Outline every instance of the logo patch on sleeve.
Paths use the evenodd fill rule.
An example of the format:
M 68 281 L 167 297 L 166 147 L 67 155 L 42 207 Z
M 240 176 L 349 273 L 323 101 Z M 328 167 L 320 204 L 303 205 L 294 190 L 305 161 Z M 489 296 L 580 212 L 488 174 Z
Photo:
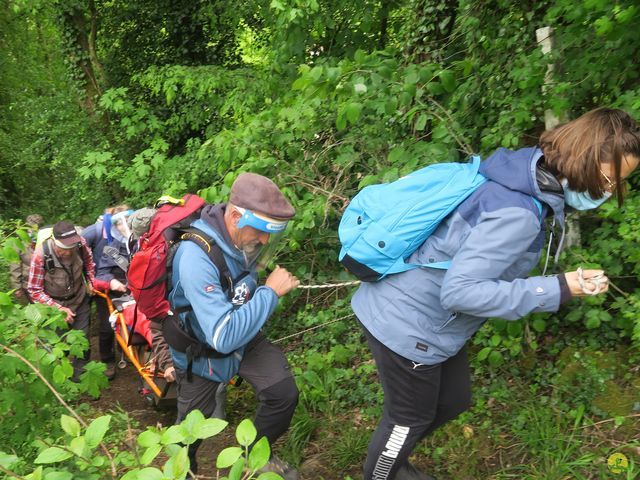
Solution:
M 204 291 L 207 293 L 209 293 L 215 290 L 215 285 L 208 285 L 204 287 Z

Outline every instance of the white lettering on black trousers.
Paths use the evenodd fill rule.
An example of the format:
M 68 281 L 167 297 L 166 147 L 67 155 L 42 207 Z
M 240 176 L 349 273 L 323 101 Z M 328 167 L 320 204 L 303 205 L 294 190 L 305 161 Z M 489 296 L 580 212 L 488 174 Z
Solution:
M 385 446 L 385 450 L 381 454 L 378 459 L 372 476 L 372 480 L 386 480 L 405 442 L 410 431 L 410 428 L 397 425 L 394 426 Z

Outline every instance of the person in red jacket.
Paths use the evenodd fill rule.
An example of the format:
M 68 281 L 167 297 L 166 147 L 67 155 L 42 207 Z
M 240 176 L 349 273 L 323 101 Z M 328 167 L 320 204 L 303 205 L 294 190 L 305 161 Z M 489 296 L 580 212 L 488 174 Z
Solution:
M 60 221 L 54 225 L 51 236 L 43 240 L 41 245 L 37 246 L 31 260 L 28 287 L 28 292 L 32 301 L 55 307 L 64 313 L 66 321 L 72 329 L 81 330 L 89 341 L 90 308 L 89 303 L 91 289 L 109 290 L 110 283 L 95 279 L 95 266 L 91 252 L 85 240 L 80 236 L 70 221 Z M 90 357 L 90 348 L 85 351 L 83 358 L 73 358 L 74 375 L 73 379 L 77 381 Z M 119 289 L 120 285 L 111 285 L 115 289 Z

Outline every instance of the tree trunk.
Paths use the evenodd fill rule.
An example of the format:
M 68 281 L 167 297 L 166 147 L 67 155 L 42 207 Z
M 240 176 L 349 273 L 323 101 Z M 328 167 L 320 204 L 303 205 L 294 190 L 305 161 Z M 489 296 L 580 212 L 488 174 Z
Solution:
M 97 22 L 97 13 L 94 1 L 89 0 L 88 12 L 74 6 L 63 14 L 64 27 L 71 32 L 72 43 L 68 47 L 71 59 L 81 73 L 85 94 L 83 106 L 91 115 L 95 114 L 95 102 L 102 93 L 100 84 L 103 75 L 101 66 L 98 60 L 96 52 Z

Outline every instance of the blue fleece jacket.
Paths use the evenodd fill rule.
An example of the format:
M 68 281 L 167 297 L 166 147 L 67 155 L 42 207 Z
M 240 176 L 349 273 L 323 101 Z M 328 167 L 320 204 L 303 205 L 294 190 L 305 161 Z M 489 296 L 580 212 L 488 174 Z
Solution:
M 542 203 L 544 215 L 551 209 L 561 225 L 564 220 L 564 199 L 560 196 L 540 191 L 535 176 L 536 166 L 543 154 L 539 148 L 525 148 L 515 152 L 503 149 L 497 151 L 481 164 L 480 173 L 489 179 L 451 213 L 407 261 L 424 264 L 451 260 L 451 267 L 447 271 L 425 268 L 417 269 L 387 277 L 378 282 L 362 284 L 352 298 L 352 307 L 358 318 L 372 335 L 394 352 L 416 362 L 430 365 L 439 363 L 456 354 L 490 316 L 516 320 L 532 312 L 550 312 L 559 309 L 561 294 L 559 279 L 554 276 L 524 277 L 537 265 L 544 242 L 545 233 L 538 208 L 531 197 L 537 198 Z
M 271 288 L 257 285 L 257 274 L 254 267 L 242 278 L 235 280 L 233 300 L 229 300 L 226 292 L 222 290 L 218 269 L 199 246 L 189 241 L 182 241 L 178 248 L 173 261 L 172 290 L 169 297 L 173 309 L 189 306 L 193 309 L 180 315 L 183 328 L 188 319 L 197 338 L 219 352 L 232 354 L 221 359 L 201 358 L 194 360 L 192 368 L 193 374 L 218 382 L 227 382 L 237 373 L 246 345 L 260 330 L 277 306 L 278 296 Z M 211 223 L 200 218 L 191 225 L 201 230 L 212 237 L 221 248 L 231 275 L 234 279 L 246 270 L 244 256 L 239 250 L 225 241 L 225 235 L 214 228 Z M 186 355 L 171 348 L 174 365 L 184 371 L 187 367 Z M 222 215 L 224 206 L 219 206 L 218 216 Z

